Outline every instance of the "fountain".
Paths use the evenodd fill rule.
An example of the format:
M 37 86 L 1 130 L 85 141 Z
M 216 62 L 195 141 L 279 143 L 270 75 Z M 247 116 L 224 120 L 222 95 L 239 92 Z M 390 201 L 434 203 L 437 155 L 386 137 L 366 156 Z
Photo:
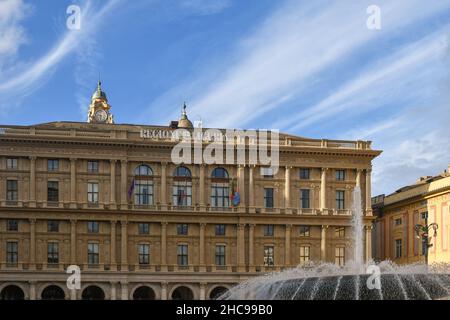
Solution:
M 450 295 L 450 264 L 436 264 L 429 267 L 423 264 L 415 264 L 398 266 L 390 261 L 384 261 L 376 264 L 372 262 L 364 263 L 363 236 L 363 214 L 361 206 L 361 191 L 357 186 L 353 193 L 352 220 L 354 258 L 342 267 L 329 263 L 311 263 L 288 270 L 253 278 L 234 287 L 217 299 L 244 300 L 411 300 L 434 299 L 448 299 Z

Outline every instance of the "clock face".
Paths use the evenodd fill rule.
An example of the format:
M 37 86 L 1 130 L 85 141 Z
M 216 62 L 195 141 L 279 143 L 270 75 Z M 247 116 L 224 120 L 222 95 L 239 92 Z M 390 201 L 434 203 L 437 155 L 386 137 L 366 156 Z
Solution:
M 105 110 L 99 110 L 95 112 L 94 117 L 97 122 L 105 122 L 107 120 L 107 116 L 108 116 Z

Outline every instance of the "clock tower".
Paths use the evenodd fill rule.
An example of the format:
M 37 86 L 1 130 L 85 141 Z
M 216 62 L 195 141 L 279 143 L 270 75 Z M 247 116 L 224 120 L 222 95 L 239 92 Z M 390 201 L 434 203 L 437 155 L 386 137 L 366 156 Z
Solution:
M 101 83 L 99 80 L 96 91 L 92 94 L 91 103 L 89 107 L 87 123 L 97 123 L 114 124 L 113 116 L 110 112 L 111 107 L 108 102 L 105 92 L 101 88 Z

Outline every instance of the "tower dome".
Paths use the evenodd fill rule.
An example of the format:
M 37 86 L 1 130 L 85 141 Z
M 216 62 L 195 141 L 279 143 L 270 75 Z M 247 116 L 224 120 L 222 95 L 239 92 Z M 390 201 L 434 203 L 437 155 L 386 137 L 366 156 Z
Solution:
M 193 126 L 192 122 L 188 119 L 186 111 L 186 102 L 185 104 L 184 102 L 183 109 L 180 120 L 178 122 L 178 128 L 193 128 Z
M 93 94 L 92 96 L 92 100 L 98 99 L 102 99 L 106 101 L 107 101 L 106 93 L 101 89 L 101 82 L 99 79 L 98 83 L 97 88 Z

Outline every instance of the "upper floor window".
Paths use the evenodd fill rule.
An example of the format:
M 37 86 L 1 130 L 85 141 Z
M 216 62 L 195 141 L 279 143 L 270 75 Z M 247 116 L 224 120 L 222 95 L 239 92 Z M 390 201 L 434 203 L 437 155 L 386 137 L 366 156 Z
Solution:
M 149 223 L 139 223 L 138 226 L 138 233 L 141 235 L 148 235 L 150 233 L 150 229 L 149 229 L 150 227 Z
M 310 226 L 302 225 L 299 228 L 299 235 L 302 237 L 309 237 L 310 235 Z
M 214 169 L 212 173 L 211 198 L 211 207 L 230 207 L 229 177 L 228 172 L 223 168 L 218 167 Z
M 264 265 L 267 266 L 273 266 L 274 264 L 274 246 L 272 245 L 267 245 L 269 246 L 264 246 Z
M 188 224 L 177 224 L 177 235 L 188 235 Z
M 300 175 L 300 179 L 305 180 L 309 180 L 310 178 L 310 169 L 308 168 L 300 168 L 300 172 L 299 170 Z
M 59 221 L 53 220 L 49 220 L 47 224 L 47 228 L 48 232 L 59 232 Z
M 135 174 L 134 181 L 134 186 L 132 190 L 129 190 L 129 197 L 131 197 L 134 191 L 134 195 L 135 205 L 153 205 L 154 198 L 153 197 L 154 192 L 153 189 L 153 171 L 149 166 L 145 165 L 140 165 L 135 169 L 134 174 Z
M 88 203 L 93 204 L 98 204 L 99 198 L 99 186 L 97 182 L 89 182 L 88 185 Z
M 339 266 L 344 266 L 345 264 L 345 247 L 336 247 L 335 250 L 335 264 Z
M 47 263 L 51 264 L 53 263 L 54 264 L 59 263 L 59 246 L 57 242 L 48 242 L 47 245 Z
M 345 227 L 335 227 L 335 237 L 340 238 L 345 237 Z
M 274 206 L 273 188 L 264 188 L 264 204 L 265 208 L 273 208 Z
M 98 265 L 99 263 L 99 245 L 98 243 L 90 242 L 88 244 L 88 264 L 91 265 Z
M 18 181 L 16 180 L 7 180 L 6 183 L 6 189 L 7 201 L 17 201 L 18 199 Z
M 421 213 L 421 219 L 426 220 L 428 217 L 428 212 L 425 212 Z
M 99 172 L 99 162 L 94 160 L 89 160 L 87 163 L 87 171 L 91 173 L 95 173 Z
M 184 244 L 182 244 L 177 246 L 177 264 L 180 266 L 187 266 L 188 264 L 188 245 Z
M 226 250 L 226 246 L 224 245 L 216 245 L 215 256 L 215 262 L 217 266 L 225 266 L 226 264 L 226 253 L 225 255 Z
M 261 175 L 265 178 L 273 178 L 274 174 L 273 169 L 270 167 L 262 167 L 261 170 Z
M 59 185 L 58 181 L 48 181 L 47 194 L 47 201 L 50 202 L 58 202 L 59 200 Z
M 225 224 L 217 224 L 215 227 L 215 235 L 218 236 L 224 236 L 226 233 L 226 228 Z
M 18 231 L 18 220 L 12 219 L 10 219 L 6 221 L 6 227 L 7 231 Z
M 337 181 L 345 181 L 345 170 L 341 169 L 337 169 L 335 172 L 335 177 Z
M 16 158 L 7 158 L 6 165 L 7 163 L 6 168 L 9 169 L 17 169 L 18 167 L 18 159 Z
M 59 160 L 57 159 L 48 159 L 47 162 L 48 171 L 58 171 L 59 169 Z
M 402 225 L 402 218 L 399 218 L 395 219 L 395 226 L 399 226 Z
M 273 236 L 274 234 L 274 225 L 264 225 L 264 236 Z
M 18 242 L 16 241 L 8 241 L 6 244 L 6 260 L 7 264 L 13 265 L 17 265 L 18 261 Z
M 304 263 L 310 261 L 310 246 L 307 246 L 303 245 L 301 246 L 300 247 L 300 263 Z
M 395 257 L 397 258 L 401 258 L 402 256 L 402 240 L 400 239 L 396 239 L 395 242 Z
M 303 209 L 309 209 L 310 207 L 310 190 L 308 189 L 301 189 L 300 192 L 300 207 Z
M 180 166 L 175 169 L 174 175 L 173 192 L 173 204 L 177 206 L 192 206 L 192 181 L 191 172 L 187 167 Z
M 341 190 L 337 190 L 336 193 L 336 209 L 342 210 L 345 209 L 345 191 Z
M 88 233 L 99 233 L 99 222 L 95 221 L 88 221 L 87 224 L 87 229 Z
M 150 248 L 149 244 L 140 244 L 138 245 L 139 263 L 141 265 L 148 265 L 150 262 L 150 256 L 149 252 Z

